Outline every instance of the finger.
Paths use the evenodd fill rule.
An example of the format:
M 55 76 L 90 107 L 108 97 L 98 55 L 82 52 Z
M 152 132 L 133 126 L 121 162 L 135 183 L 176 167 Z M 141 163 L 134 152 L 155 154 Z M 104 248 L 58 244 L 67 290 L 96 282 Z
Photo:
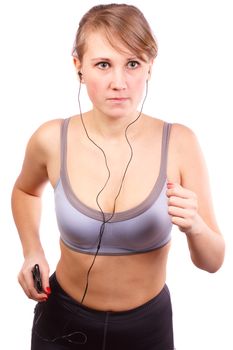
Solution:
M 40 263 L 42 264 L 38 265 L 38 274 L 40 279 L 42 291 L 48 295 L 52 292 L 51 291 L 49 285 L 49 266 L 46 264 Z
M 188 210 L 197 211 L 198 209 L 198 204 L 196 199 L 192 198 L 186 199 L 174 196 L 171 196 L 168 200 L 168 207 L 175 207 L 184 209 Z
M 186 219 L 193 219 L 196 214 L 196 206 L 195 208 L 193 204 L 192 208 L 191 206 L 189 207 L 183 208 L 175 206 L 168 206 L 168 211 L 169 215 L 174 216 L 180 217 Z
M 167 186 L 167 195 L 168 197 L 175 196 L 186 199 L 191 198 L 195 198 L 195 193 L 191 191 L 190 190 L 183 187 L 179 184 L 178 183 L 172 184 L 172 185 L 168 183 Z
M 48 295 L 51 294 L 51 290 L 49 282 L 49 271 L 47 271 L 41 274 L 42 284 L 44 292 Z
M 34 287 L 34 283 L 32 286 L 31 284 L 28 288 L 31 298 L 32 299 L 38 301 L 43 301 L 48 299 L 48 295 L 44 292 L 39 292 L 37 291 L 35 285 Z
M 186 218 L 187 218 L 188 214 L 187 216 L 187 210 L 182 208 L 171 206 L 169 206 L 168 209 L 168 214 L 175 217 Z
M 189 220 L 179 217 L 173 216 L 171 220 L 172 220 L 172 223 L 179 227 L 180 230 L 182 231 L 186 231 L 188 228 L 189 230 L 190 224 Z
M 172 196 L 168 198 L 168 206 L 172 206 L 182 208 L 186 208 L 187 206 L 187 199 L 185 199 L 180 197 L 174 196 Z
M 29 290 L 25 281 L 21 276 L 20 274 L 18 277 L 18 281 L 22 288 L 24 292 L 27 296 L 29 298 L 31 298 L 31 294 L 30 294 Z
M 30 299 L 32 299 L 36 301 L 42 301 L 47 300 L 47 296 L 48 297 L 46 293 L 38 293 L 35 288 L 34 285 L 34 283 L 31 271 L 26 271 L 28 272 L 21 272 L 18 278 L 18 280 L 25 293 L 28 297 Z
M 182 188 L 171 188 L 173 189 L 168 189 L 166 193 L 167 197 L 175 196 L 178 197 L 185 199 L 194 198 L 195 196 L 193 192 L 189 190 Z

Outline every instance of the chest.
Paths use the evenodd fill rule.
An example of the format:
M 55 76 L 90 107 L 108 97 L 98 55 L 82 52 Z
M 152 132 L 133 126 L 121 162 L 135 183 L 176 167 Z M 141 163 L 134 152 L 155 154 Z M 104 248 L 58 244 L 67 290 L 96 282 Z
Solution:
M 136 206 L 148 196 L 153 188 L 159 175 L 161 167 L 161 142 L 151 140 L 151 142 L 132 142 L 130 147 L 125 141 L 120 145 L 113 145 L 100 149 L 92 145 L 86 145 L 79 144 L 74 153 L 74 147 L 70 147 L 70 151 L 67 154 L 67 172 L 72 190 L 79 199 L 81 201 L 91 208 L 98 209 L 97 200 L 103 211 L 111 213 L 115 204 L 115 211 L 124 211 Z
M 105 224 L 99 253 L 102 255 L 122 255 L 141 252 L 151 251 L 164 245 L 170 240 L 171 224 L 170 218 L 167 211 L 166 189 L 166 185 L 159 181 L 158 185 L 149 197 L 139 205 L 127 211 L 116 213 L 110 221 Z M 56 213 L 62 240 L 68 246 L 77 251 L 95 254 L 100 237 L 100 228 L 102 225 L 102 217 L 101 213 L 85 206 L 74 197 L 72 195 L 67 188 L 63 179 L 63 187 L 60 181 L 55 193 Z M 106 220 L 110 216 L 107 213 Z

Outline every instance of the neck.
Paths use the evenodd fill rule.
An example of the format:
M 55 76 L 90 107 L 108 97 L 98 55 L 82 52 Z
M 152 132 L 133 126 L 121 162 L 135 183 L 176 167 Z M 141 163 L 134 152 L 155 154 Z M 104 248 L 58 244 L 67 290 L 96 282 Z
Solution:
M 121 139 L 125 136 L 125 131 L 128 125 L 136 120 L 137 121 L 131 125 L 128 132 L 129 136 L 134 136 L 139 132 L 140 128 L 139 124 L 141 119 L 142 119 L 143 115 L 138 118 L 140 112 L 137 111 L 129 116 L 125 116 L 124 118 L 115 118 L 109 117 L 105 115 L 100 114 L 97 110 L 92 110 L 84 114 L 84 121 L 89 132 L 94 136 L 102 139 L 106 141 L 117 141 Z

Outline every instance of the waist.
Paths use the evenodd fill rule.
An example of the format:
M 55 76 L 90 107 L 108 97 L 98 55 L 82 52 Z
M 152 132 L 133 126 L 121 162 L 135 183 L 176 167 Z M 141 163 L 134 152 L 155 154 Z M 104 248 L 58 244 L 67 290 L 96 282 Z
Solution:
M 131 309 L 146 302 L 159 293 L 165 284 L 166 276 L 166 262 L 170 244 L 167 244 L 165 247 L 149 253 L 126 256 L 97 256 L 94 266 L 89 276 L 89 280 L 88 291 L 84 301 L 85 305 L 97 310 L 110 310 L 117 311 Z M 79 303 L 82 299 L 86 284 L 88 270 L 93 260 L 93 256 L 72 251 L 61 242 L 61 258 L 57 266 L 56 272 L 57 280 L 66 293 Z
M 73 298 L 64 290 L 58 281 L 56 271 L 50 276 L 50 284 L 52 291 L 56 298 L 60 300 L 63 304 L 66 303 L 71 312 L 75 314 L 78 309 L 79 313 L 81 310 L 85 316 L 91 315 L 93 319 L 95 316 L 99 319 L 102 315 L 104 318 L 106 313 L 111 313 L 114 317 L 117 322 L 117 316 L 121 317 L 122 316 L 126 317 L 129 316 L 136 316 L 136 314 L 141 315 L 142 312 L 152 305 L 158 304 L 160 300 L 164 294 L 170 295 L 169 289 L 165 283 L 158 293 L 144 303 L 138 305 L 132 308 L 122 309 L 123 310 L 102 309 L 98 309 L 82 304 L 78 301 Z

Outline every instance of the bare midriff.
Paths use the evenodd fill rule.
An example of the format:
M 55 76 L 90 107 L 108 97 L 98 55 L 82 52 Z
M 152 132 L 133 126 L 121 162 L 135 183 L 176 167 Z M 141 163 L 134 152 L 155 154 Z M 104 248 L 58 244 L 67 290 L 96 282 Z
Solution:
M 147 253 L 125 255 L 121 256 L 97 256 L 96 260 L 89 277 L 89 286 L 83 304 L 93 309 L 105 311 L 120 311 L 129 310 L 139 306 L 145 303 L 157 295 L 161 291 L 164 286 L 166 278 L 166 266 L 170 242 L 163 247 Z M 93 260 L 94 256 L 77 252 L 70 249 L 61 241 L 61 257 L 57 266 L 56 275 L 58 281 L 63 290 L 74 299 L 79 302 L 82 300 L 87 280 L 87 272 Z

